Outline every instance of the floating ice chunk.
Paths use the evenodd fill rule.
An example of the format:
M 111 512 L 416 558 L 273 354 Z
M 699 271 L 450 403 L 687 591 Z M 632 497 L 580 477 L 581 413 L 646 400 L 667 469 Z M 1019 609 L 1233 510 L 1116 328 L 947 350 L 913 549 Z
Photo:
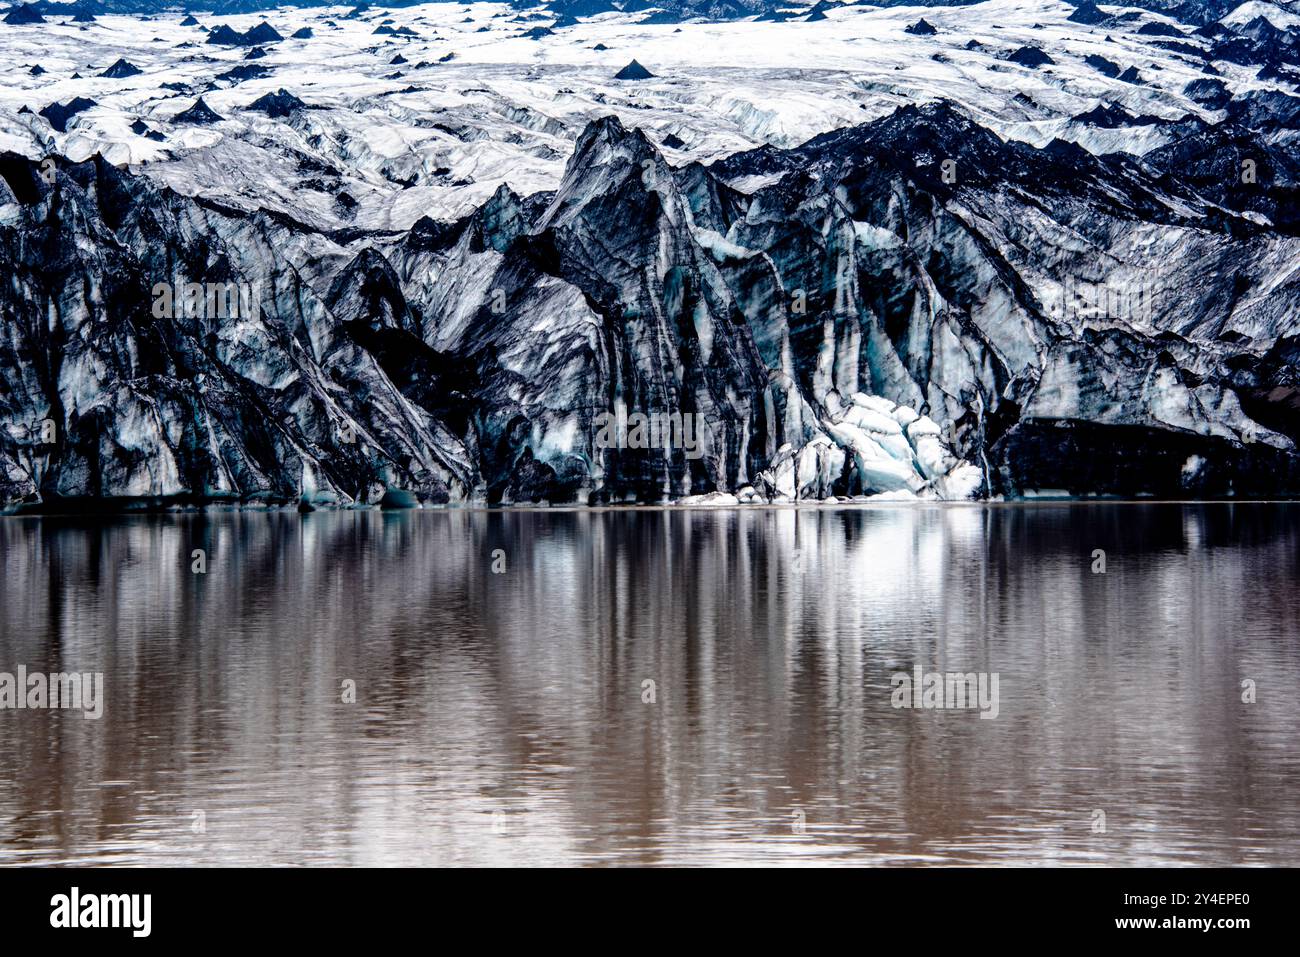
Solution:
M 701 507 L 731 507 L 740 504 L 740 499 L 735 495 L 728 493 L 715 491 L 707 494 L 687 496 L 679 500 L 677 504 L 686 506 Z
M 904 490 L 898 490 L 889 492 L 883 492 L 870 495 L 854 497 L 852 501 L 862 503 L 875 503 L 895 501 L 902 502 L 912 502 L 918 498 L 914 493 Z
M 851 455 L 858 483 L 864 489 L 879 493 L 904 493 L 909 496 L 925 494 L 945 499 L 965 499 L 976 493 L 984 483 L 981 469 L 959 460 L 943 442 L 938 424 L 908 407 L 879 396 L 856 393 L 851 396 L 851 404 L 840 414 L 831 414 L 823 424 L 828 434 Z

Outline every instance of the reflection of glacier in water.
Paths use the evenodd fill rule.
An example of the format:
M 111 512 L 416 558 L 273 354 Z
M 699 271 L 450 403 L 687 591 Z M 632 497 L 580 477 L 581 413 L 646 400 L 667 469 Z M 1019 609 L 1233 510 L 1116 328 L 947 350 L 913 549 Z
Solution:
M 0 862 L 57 860 L 186 863 L 907 862 L 1298 863 L 1300 762 L 1291 750 L 1300 722 L 1289 702 L 1300 676 L 1296 605 L 1300 507 L 1261 505 L 1044 506 L 692 511 L 220 513 L 83 522 L 44 518 L 0 520 L 0 669 L 105 671 L 107 703 L 102 721 L 48 712 L 0 712 Z M 1000 716 L 891 709 L 889 675 L 914 668 L 1000 673 Z M 192 549 L 206 549 L 208 574 L 190 574 Z M 1241 703 L 1241 680 L 1256 682 L 1258 701 Z M 1107 551 L 1107 574 L 1091 573 L 1096 548 Z M 356 681 L 358 703 L 339 701 L 346 679 Z M 494 550 L 505 552 L 506 572 L 492 574 Z

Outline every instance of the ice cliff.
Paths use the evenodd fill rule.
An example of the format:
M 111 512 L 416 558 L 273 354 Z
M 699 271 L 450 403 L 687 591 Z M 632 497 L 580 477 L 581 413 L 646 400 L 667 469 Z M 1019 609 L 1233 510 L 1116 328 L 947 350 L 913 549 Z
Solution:
M 0 156 L 0 501 L 5 507 L 149 501 L 515 503 L 804 500 L 883 494 L 953 499 L 1058 490 L 1074 494 L 1267 495 L 1300 492 L 1297 308 L 1300 243 L 1294 220 L 1295 121 L 1229 118 L 1140 160 L 1056 141 L 1041 149 L 1001 138 L 940 102 L 818 137 L 790 151 L 766 146 L 710 165 L 671 166 L 643 133 L 607 116 L 586 126 L 556 191 L 521 197 L 503 187 L 471 215 L 452 223 L 423 218 L 405 232 L 322 231 L 279 212 L 248 213 L 210 199 L 187 198 L 98 158 L 47 169 L 14 154 Z M 603 448 L 595 441 L 597 416 L 616 410 L 695 415 L 704 425 L 704 454 L 689 458 L 681 448 Z M 252 289 L 253 309 L 157 311 L 159 283 Z M 1250 188 L 1236 181 L 1244 157 L 1257 162 Z

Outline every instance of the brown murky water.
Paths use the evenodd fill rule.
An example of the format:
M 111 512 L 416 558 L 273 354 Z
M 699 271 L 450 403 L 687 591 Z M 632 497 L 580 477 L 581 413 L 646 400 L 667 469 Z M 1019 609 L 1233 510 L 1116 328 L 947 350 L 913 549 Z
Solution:
M 1300 863 L 1300 587 L 1300 505 L 1045 505 L 728 511 L 219 513 L 109 519 L 0 518 L 0 672 L 104 672 L 104 717 L 89 721 L 78 711 L 0 710 L 0 863 L 251 864 L 1157 863 Z M 891 676 L 915 669 L 999 674 L 998 712 L 893 708 Z M 192 551 L 206 550 L 207 574 L 191 573 Z M 1094 548 L 1106 550 L 1106 574 L 1092 573 Z M 1243 680 L 1255 681 L 1257 700 L 1243 703 Z

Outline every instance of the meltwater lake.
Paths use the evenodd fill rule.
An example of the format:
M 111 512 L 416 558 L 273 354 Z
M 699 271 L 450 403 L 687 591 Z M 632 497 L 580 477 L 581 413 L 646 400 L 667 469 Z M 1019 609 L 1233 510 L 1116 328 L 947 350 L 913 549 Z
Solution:
M 0 517 L 0 673 L 102 674 L 102 710 L 0 708 L 0 864 L 429 865 L 915 864 L 1300 864 L 1300 504 L 1047 504 L 1025 505 L 534 511 L 220 511 L 102 518 Z M 896 708 L 900 678 L 938 672 L 997 676 L 997 708 L 908 706 Z

